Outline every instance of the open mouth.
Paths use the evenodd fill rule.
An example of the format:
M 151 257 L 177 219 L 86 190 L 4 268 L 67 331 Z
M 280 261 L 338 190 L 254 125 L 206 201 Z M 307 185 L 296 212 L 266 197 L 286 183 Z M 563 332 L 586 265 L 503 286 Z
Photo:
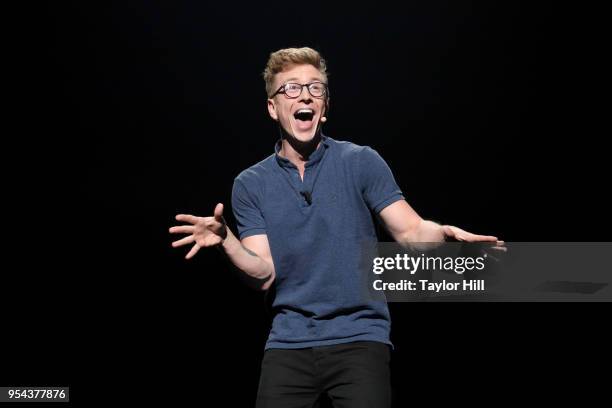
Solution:
M 309 108 L 301 108 L 294 112 L 295 125 L 298 131 L 311 131 L 313 127 L 314 123 L 313 118 L 314 120 L 315 113 L 313 109 Z
M 303 108 L 298 110 L 294 113 L 294 118 L 299 121 L 308 122 L 312 121 L 314 117 L 314 110 L 307 108 Z

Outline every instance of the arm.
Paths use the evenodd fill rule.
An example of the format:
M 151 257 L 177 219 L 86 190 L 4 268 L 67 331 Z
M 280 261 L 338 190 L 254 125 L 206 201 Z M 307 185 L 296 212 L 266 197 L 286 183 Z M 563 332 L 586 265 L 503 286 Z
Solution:
M 253 235 L 245 238 L 240 242 L 226 225 L 228 233 L 227 237 L 220 246 L 225 254 L 235 267 L 250 277 L 252 282 L 258 289 L 267 290 L 271 285 L 275 278 L 275 271 L 268 240 L 266 234 Z
M 359 179 L 364 198 L 370 209 L 377 213 L 383 224 L 393 238 L 401 245 L 425 250 L 437 245 L 414 245 L 421 243 L 440 243 L 449 239 L 472 242 L 479 241 L 492 241 L 503 247 L 503 242 L 492 236 L 479 235 L 473 234 L 456 227 L 448 225 L 440 225 L 434 222 L 422 219 L 404 199 L 389 167 L 376 151 L 370 148 L 366 148 L 361 151 L 359 166 L 360 172 Z
M 396 241 L 403 246 L 409 246 L 414 243 L 432 243 L 443 242 L 449 239 L 454 239 L 458 241 L 477 242 L 489 241 L 494 242 L 498 245 L 503 245 L 503 241 L 498 241 L 496 237 L 492 236 L 474 234 L 453 226 L 447 225 L 440 225 L 434 222 L 422 219 L 411 207 L 404 199 L 395 202 L 389 205 L 379 212 L 379 216 L 382 222 L 393 238 Z
M 184 214 L 176 215 L 176 221 L 183 221 L 190 224 L 171 227 L 169 233 L 185 233 L 189 235 L 172 243 L 173 248 L 193 243 L 193 246 L 185 258 L 190 259 L 203 247 L 209 247 L 216 246 L 224 252 L 232 264 L 254 282 L 256 287 L 265 290 L 269 288 L 275 277 L 274 267 L 266 234 L 253 235 L 245 238 L 240 242 L 223 220 L 223 204 L 219 203 L 215 208 L 214 217 L 200 217 Z

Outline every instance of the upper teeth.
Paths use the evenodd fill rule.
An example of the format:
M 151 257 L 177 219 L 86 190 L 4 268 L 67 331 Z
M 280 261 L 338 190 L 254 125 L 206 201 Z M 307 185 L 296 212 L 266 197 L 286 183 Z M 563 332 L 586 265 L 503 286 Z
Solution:
M 299 113 L 313 113 L 313 110 L 311 109 L 300 109 L 296 112 Z

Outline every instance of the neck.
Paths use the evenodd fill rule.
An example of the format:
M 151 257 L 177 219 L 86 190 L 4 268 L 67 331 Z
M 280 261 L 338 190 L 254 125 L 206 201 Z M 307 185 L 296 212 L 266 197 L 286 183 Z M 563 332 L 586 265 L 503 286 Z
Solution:
M 280 156 L 286 158 L 299 168 L 303 167 L 308 160 L 311 154 L 319 147 L 321 140 L 321 134 L 318 129 L 311 141 L 305 142 L 300 141 L 285 132 L 281 127 L 282 146 L 279 152 Z

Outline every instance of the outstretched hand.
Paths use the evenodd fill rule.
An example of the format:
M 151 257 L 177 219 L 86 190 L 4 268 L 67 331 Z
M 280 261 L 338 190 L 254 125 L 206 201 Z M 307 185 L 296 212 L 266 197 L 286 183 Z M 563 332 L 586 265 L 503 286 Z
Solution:
M 194 243 L 191 249 L 184 258 L 188 259 L 192 258 L 202 247 L 209 247 L 222 244 L 227 235 L 226 223 L 223 217 L 223 209 L 224 207 L 222 203 L 218 203 L 214 209 L 214 213 L 212 217 L 202 217 L 186 214 L 179 214 L 175 217 L 177 221 L 185 222 L 189 224 L 174 226 L 169 229 L 170 234 L 188 234 L 186 237 L 172 242 L 172 247 L 178 247 Z
M 504 241 L 498 240 L 498 238 L 494 236 L 486 235 L 480 235 L 471 233 L 454 226 L 446 225 L 442 226 L 442 230 L 447 240 L 454 240 L 462 242 L 491 242 L 493 245 L 493 249 L 500 250 L 505 252 L 507 249 L 505 245 Z

